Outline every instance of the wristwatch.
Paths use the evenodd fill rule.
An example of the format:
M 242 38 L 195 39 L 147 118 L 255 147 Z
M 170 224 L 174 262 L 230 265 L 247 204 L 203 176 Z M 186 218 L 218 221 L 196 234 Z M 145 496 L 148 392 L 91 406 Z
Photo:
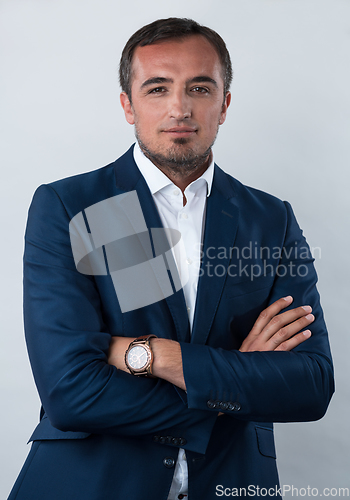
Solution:
M 125 353 L 125 363 L 127 367 L 132 375 L 152 377 L 153 352 L 152 351 L 149 342 L 151 338 L 157 338 L 156 335 L 149 335 L 141 336 L 131 342 L 128 348 Z

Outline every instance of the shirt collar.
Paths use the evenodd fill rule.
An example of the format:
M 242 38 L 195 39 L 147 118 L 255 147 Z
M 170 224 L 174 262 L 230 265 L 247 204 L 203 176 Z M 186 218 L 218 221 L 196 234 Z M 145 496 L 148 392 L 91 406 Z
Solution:
M 174 183 L 157 167 L 147 158 L 141 150 L 138 143 L 135 143 L 133 154 L 136 164 L 144 178 L 152 194 L 153 195 L 167 186 L 172 185 L 175 187 Z M 211 191 L 214 173 L 214 156 L 212 151 L 210 164 L 206 171 L 197 179 L 190 184 L 186 189 L 190 187 L 195 188 L 195 184 L 200 180 L 206 181 L 207 185 L 207 196 L 209 196 Z

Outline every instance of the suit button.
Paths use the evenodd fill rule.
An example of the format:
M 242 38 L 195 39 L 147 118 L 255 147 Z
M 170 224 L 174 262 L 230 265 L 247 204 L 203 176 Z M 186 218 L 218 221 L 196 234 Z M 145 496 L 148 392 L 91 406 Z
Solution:
M 163 459 L 163 464 L 165 467 L 170 468 L 174 467 L 175 463 L 175 462 L 174 458 L 171 457 L 167 457 Z
M 167 443 L 166 442 L 166 437 L 162 436 L 159 437 L 159 442 L 163 444 Z
M 157 435 L 153 437 L 153 441 L 155 442 L 159 442 L 160 438 L 161 437 Z
M 229 402 L 228 405 L 228 409 L 231 411 L 238 411 L 242 408 L 241 407 L 240 403 L 236 402 Z
M 208 408 L 213 409 L 215 408 L 215 402 L 212 400 L 208 400 L 207 403 Z
M 174 438 L 176 437 L 172 438 L 171 443 L 172 444 L 176 446 L 180 444 L 180 442 L 179 438 Z
M 186 444 L 187 442 L 188 441 L 184 438 L 179 438 L 179 444 L 182 446 Z
M 220 405 L 220 409 L 225 410 L 229 409 L 228 408 L 228 403 L 226 402 L 221 402 Z
M 168 444 L 172 444 L 174 438 L 171 436 L 167 436 L 166 439 L 166 443 Z

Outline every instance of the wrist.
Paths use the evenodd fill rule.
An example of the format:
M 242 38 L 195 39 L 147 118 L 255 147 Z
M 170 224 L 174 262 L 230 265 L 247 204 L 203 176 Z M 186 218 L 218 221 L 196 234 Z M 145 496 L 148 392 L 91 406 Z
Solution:
M 153 367 L 153 360 L 154 358 L 152 349 L 150 345 L 150 339 L 157 337 L 153 334 L 149 334 L 137 338 L 130 343 L 125 353 L 125 364 L 131 374 L 136 376 L 140 376 L 153 377 L 152 369 Z
M 157 338 L 151 340 L 151 349 L 152 347 L 154 357 L 153 362 L 153 372 L 154 376 L 161 378 L 185 390 L 186 390 L 185 384 L 183 376 L 182 356 L 180 344 L 178 342 L 168 339 Z
M 158 338 L 152 338 L 150 341 L 150 346 L 153 353 L 153 375 L 157 377 L 159 377 L 159 373 L 162 373 L 163 369 L 163 362 L 164 358 L 162 354 L 162 347 L 163 341 L 166 339 Z
M 108 355 L 108 364 L 113 365 L 118 369 L 122 370 L 128 373 L 130 373 L 125 363 L 125 353 L 129 346 L 132 341 L 136 339 L 135 338 L 114 336 L 111 340 Z

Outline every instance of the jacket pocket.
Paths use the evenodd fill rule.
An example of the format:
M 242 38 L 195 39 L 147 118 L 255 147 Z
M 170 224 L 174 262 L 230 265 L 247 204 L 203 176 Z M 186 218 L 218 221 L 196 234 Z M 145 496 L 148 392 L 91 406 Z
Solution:
M 264 456 L 270 457 L 276 459 L 276 454 L 274 440 L 274 435 L 273 430 L 265 427 L 256 426 L 255 428 L 257 437 L 259 452 Z
M 44 415 L 39 423 L 35 429 L 28 442 L 43 440 L 51 440 L 74 439 L 83 439 L 89 436 L 91 434 L 83 432 L 63 431 L 59 430 L 52 426 L 47 416 L 48 415 Z

